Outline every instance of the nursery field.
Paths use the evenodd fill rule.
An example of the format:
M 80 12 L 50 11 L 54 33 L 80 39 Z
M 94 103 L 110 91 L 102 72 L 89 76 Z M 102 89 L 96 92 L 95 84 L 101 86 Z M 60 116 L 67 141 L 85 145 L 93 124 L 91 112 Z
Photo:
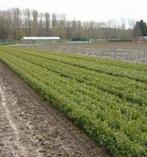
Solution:
M 92 138 L 99 144 L 103 146 L 109 150 L 113 156 L 120 157 L 147 157 L 147 64 L 124 62 L 126 61 L 116 61 L 108 59 L 103 59 L 79 55 L 60 53 L 50 52 L 46 51 L 42 52 L 38 50 L 26 48 L 20 48 L 8 46 L 0 46 L 0 60 L 6 64 L 22 78 L 36 91 L 53 106 L 63 113 L 76 124 L 80 127 Z

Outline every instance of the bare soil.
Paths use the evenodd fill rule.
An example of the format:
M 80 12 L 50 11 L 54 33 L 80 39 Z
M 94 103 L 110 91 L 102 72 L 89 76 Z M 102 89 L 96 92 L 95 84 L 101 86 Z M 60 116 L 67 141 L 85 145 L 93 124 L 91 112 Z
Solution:
M 124 60 L 133 62 L 146 63 L 147 63 L 147 42 L 140 43 L 134 42 L 95 42 L 97 43 L 85 44 L 78 44 L 60 43 L 48 43 L 24 44 L 18 45 L 20 46 L 28 48 L 28 47 L 33 48 L 35 48 L 41 50 L 48 50 L 52 52 L 61 52 L 78 54 L 91 55 L 96 57 L 109 58 L 119 60 Z
M 0 62 L 0 157 L 109 157 L 111 153 L 109 153 L 100 146 L 99 146 L 81 130 L 77 127 L 65 117 L 54 108 L 46 102 L 43 102 L 39 96 L 30 87 L 5 65 Z

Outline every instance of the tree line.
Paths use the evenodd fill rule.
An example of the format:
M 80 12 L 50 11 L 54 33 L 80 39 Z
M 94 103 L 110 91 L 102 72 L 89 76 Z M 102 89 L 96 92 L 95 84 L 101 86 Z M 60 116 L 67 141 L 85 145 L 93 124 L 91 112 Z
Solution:
M 78 20 L 67 20 L 65 15 L 51 14 L 49 12 L 45 12 L 43 13 L 36 10 L 32 10 L 28 9 L 21 10 L 18 8 L 10 8 L 12 9 L 4 10 L 0 10 L 0 39 L 11 39 L 18 40 L 22 38 L 24 36 L 59 36 L 64 39 L 69 39 L 72 37 L 84 37 L 96 39 L 107 39 L 105 40 L 114 39 L 123 40 L 132 38 L 133 32 L 134 21 L 128 21 L 127 25 L 130 27 L 126 28 L 126 23 L 125 19 L 122 19 L 121 22 L 116 21 L 112 20 L 104 23 L 105 22 L 95 22 L 91 21 L 87 22 L 83 22 Z

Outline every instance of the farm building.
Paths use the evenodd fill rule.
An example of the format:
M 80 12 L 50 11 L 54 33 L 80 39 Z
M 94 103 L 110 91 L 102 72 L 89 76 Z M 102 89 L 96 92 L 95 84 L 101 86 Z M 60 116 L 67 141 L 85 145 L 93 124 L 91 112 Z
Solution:
M 24 43 L 32 43 L 44 41 L 56 41 L 62 38 L 59 38 L 61 37 L 55 36 L 53 37 L 24 37 L 21 39 L 23 42 Z
M 83 37 L 72 37 L 70 41 L 66 42 L 69 43 L 91 43 L 91 40 L 89 38 Z
M 89 38 L 83 37 L 73 37 L 72 36 L 71 41 L 89 41 Z
M 147 36 L 137 36 L 139 37 L 135 37 L 133 40 L 133 41 L 138 42 L 147 42 Z

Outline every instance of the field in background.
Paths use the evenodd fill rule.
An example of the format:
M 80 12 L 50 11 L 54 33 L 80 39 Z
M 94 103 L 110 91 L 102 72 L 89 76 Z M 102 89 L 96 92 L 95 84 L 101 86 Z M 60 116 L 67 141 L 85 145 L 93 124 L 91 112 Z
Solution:
M 51 53 L 47 52 L 41 53 L 37 50 L 12 47 L 0 46 L 0 60 L 4 62 L 17 73 L 49 102 L 67 115 L 71 119 L 80 126 L 94 139 L 100 144 L 105 146 L 114 156 L 125 157 L 123 156 L 134 157 L 143 157 L 147 156 L 147 102 L 147 64 L 139 64 L 108 60 L 104 59 L 98 59 L 91 57 L 82 56 L 60 53 Z
M 61 52 L 79 54 L 90 55 L 98 57 L 109 58 L 120 60 L 124 60 L 136 62 L 147 63 L 147 42 L 138 43 L 136 42 L 104 42 L 106 41 L 100 42 L 95 42 L 87 44 L 79 44 L 75 43 L 71 44 L 65 42 L 67 41 L 62 41 L 64 42 L 55 43 L 49 42 L 51 43 L 44 43 L 28 44 L 24 44 L 18 45 L 25 48 L 33 48 L 41 50 L 47 50 L 53 52 Z

